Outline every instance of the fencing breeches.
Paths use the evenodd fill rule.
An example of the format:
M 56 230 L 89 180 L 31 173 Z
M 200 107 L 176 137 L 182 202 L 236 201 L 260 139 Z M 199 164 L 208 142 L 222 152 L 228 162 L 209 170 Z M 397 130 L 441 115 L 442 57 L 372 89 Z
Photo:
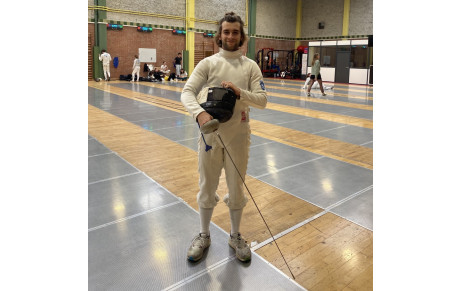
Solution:
M 230 209 L 242 209 L 246 204 L 248 199 L 244 193 L 244 185 L 236 169 L 222 145 L 219 138 L 215 133 L 203 135 L 207 145 L 212 145 L 212 149 L 206 152 L 203 138 L 200 136 L 198 148 L 199 156 L 199 173 L 200 177 L 199 182 L 200 190 L 197 197 L 198 204 L 202 208 L 214 208 L 219 200 L 219 197 L 216 192 L 218 186 L 222 168 L 225 170 L 226 180 L 228 188 L 228 192 L 224 197 L 224 201 Z M 229 142 L 225 140 L 225 135 L 221 135 L 222 139 L 226 146 L 243 179 L 245 178 L 247 168 L 250 142 L 250 133 L 238 134 Z
M 135 77 L 136 73 L 137 75 L 137 81 L 139 81 L 139 77 L 140 67 L 138 66 L 136 66 L 133 71 L 132 74 L 132 81 L 134 81 Z
M 103 68 L 105 80 L 109 80 L 107 79 L 110 78 L 110 65 L 108 64 L 103 64 Z

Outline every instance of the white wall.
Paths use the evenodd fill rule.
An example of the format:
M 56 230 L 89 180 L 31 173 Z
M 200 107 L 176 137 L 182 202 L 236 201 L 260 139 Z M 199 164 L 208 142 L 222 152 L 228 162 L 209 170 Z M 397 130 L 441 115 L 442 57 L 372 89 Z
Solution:
M 344 5 L 343 0 L 324 0 L 320 1 L 314 0 L 304 0 L 302 3 L 302 29 L 301 36 L 309 38 L 310 37 L 333 36 L 338 36 L 342 35 L 343 17 Z M 319 22 L 325 22 L 325 29 L 319 29 L 318 27 Z
M 334 82 L 335 78 L 335 68 L 331 68 L 321 67 L 320 73 L 321 75 L 322 80 L 325 81 L 330 82 Z
M 367 84 L 367 78 L 369 70 L 367 69 L 356 69 L 350 68 L 349 79 L 349 83 L 356 84 Z
M 349 31 L 348 35 L 373 35 L 373 0 L 351 0 L 350 3 L 349 26 Z M 390 17 L 392 15 L 387 15 Z M 397 7 L 394 8 L 397 9 Z
M 268 36 L 289 37 L 295 38 L 296 34 L 297 0 L 287 0 L 283 1 L 275 0 L 264 0 L 262 1 L 258 0 L 256 6 L 256 34 Z

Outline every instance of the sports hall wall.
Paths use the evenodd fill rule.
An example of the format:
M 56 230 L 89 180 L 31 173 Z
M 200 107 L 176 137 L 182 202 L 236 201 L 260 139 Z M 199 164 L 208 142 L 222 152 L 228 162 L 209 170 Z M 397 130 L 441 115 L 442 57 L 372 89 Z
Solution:
M 279 50 L 293 50 L 299 45 L 308 46 L 309 42 L 322 38 L 339 38 L 343 35 L 344 9 L 345 1 L 349 3 L 348 35 L 373 35 L 373 0 L 332 0 L 325 1 L 303 0 L 288 0 L 284 1 L 272 0 L 171 0 L 165 1 L 131 0 L 88 0 L 88 49 L 89 79 L 95 74 L 103 75 L 94 55 L 105 48 L 113 58 L 118 57 L 119 63 L 116 69 L 111 61 L 111 74 L 113 79 L 118 79 L 119 75 L 131 74 L 134 57 L 139 48 L 155 48 L 157 61 L 153 65 L 159 67 L 164 59 L 171 69 L 173 60 L 178 52 L 186 51 L 186 36 L 172 34 L 173 29 L 186 30 L 187 9 L 186 2 L 193 3 L 194 11 L 188 11 L 196 18 L 190 31 L 186 33 L 194 33 L 194 64 L 209 54 L 217 52 L 218 48 L 213 39 L 202 36 L 204 32 L 217 32 L 217 22 L 226 12 L 233 11 L 242 17 L 245 24 L 244 29 L 247 35 L 251 7 L 255 7 L 255 53 L 262 48 L 273 48 Z M 121 30 L 106 29 L 107 23 L 123 25 Z M 137 26 L 152 27 L 152 32 L 138 32 Z M 245 54 L 248 50 L 248 41 L 241 48 Z M 99 39 L 95 39 L 95 23 L 97 23 Z M 318 29 L 318 22 L 324 22 L 324 29 Z M 300 22 L 296 11 L 301 4 Z M 141 63 L 141 76 L 147 76 Z M 296 30 L 300 27 L 300 36 Z

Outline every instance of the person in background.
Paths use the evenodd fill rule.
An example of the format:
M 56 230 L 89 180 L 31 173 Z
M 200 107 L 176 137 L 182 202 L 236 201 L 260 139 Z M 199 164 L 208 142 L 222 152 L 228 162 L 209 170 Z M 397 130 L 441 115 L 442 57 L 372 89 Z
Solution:
M 319 62 L 320 55 L 319 53 L 315 53 L 312 62 L 312 69 L 310 77 L 311 79 L 310 83 L 308 86 L 307 92 L 307 96 L 310 96 L 310 91 L 312 86 L 316 79 L 318 82 L 320 87 L 321 93 L 322 91 L 322 96 L 326 96 L 323 89 L 321 76 L 320 71 L 320 60 Z
M 178 80 L 185 81 L 187 80 L 188 76 L 187 72 L 182 68 L 181 68 L 179 77 L 177 77 Z
M 163 61 L 163 63 L 160 68 L 160 70 L 163 74 L 168 75 L 170 72 L 166 63 L 166 61 Z
M 133 56 L 135 57 L 133 65 L 132 79 L 131 82 L 134 82 L 135 76 L 137 73 L 137 81 L 139 81 L 140 69 L 140 61 L 138 57 L 138 55 Z
M 103 66 L 103 70 L 105 79 L 105 81 L 110 81 L 110 66 L 111 56 L 109 53 L 108 54 L 104 48 L 99 55 L 99 60 L 102 61 Z
M 176 75 L 177 77 L 180 73 L 180 70 L 182 66 L 182 54 L 180 53 L 179 52 L 177 56 L 174 60 L 174 62 L 176 70 Z
M 302 89 L 307 89 L 305 88 L 309 85 L 311 78 L 310 80 L 311 73 L 308 73 L 307 76 L 304 86 L 303 85 Z M 320 87 L 320 86 L 318 82 L 319 81 L 315 81 L 311 88 L 312 89 L 319 89 Z M 324 90 L 331 90 L 335 87 L 333 86 L 329 86 L 331 87 L 325 86 L 323 86 Z
M 162 74 L 158 68 L 156 66 L 153 71 L 154 82 L 155 81 L 161 82 L 162 80 Z

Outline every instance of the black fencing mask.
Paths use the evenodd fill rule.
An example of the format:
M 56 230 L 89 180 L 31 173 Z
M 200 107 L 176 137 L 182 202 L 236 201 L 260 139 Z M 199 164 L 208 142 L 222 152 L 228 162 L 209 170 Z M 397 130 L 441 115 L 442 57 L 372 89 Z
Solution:
M 200 106 L 204 108 L 206 112 L 210 114 L 213 118 L 218 120 L 220 123 L 224 123 L 228 121 L 232 116 L 237 97 L 235 93 L 232 89 L 228 88 L 216 87 L 208 88 L 207 92 L 200 92 L 200 95 L 204 95 L 202 97 L 206 94 L 206 101 L 201 103 L 200 101 L 204 98 L 199 98 Z

